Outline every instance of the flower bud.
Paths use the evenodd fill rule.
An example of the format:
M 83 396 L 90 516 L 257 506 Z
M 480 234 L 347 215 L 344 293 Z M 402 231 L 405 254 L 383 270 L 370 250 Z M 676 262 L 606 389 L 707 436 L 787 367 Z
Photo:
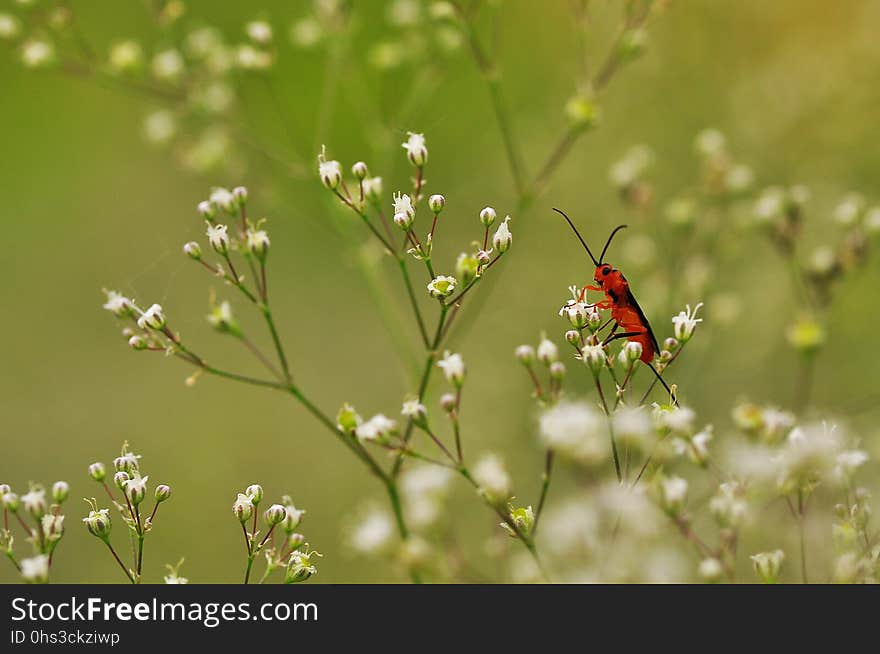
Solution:
M 20 498 L 15 492 L 7 491 L 0 499 L 2 502 L 4 509 L 12 513 L 16 513 L 18 511 L 20 504 Z
M 101 482 L 105 479 L 106 475 L 106 469 L 103 463 L 96 462 L 89 465 L 88 469 L 88 473 L 91 478 L 97 482 Z
M 639 360 L 643 352 L 643 347 L 641 343 L 634 341 L 628 341 L 621 350 L 626 356 L 627 361 L 633 363 Z
M 810 318 L 802 318 L 788 328 L 787 333 L 787 337 L 789 342 L 797 351 L 806 356 L 811 356 L 820 350 L 824 344 L 826 339 L 824 327 L 817 321 Z
M 383 192 L 382 177 L 373 177 L 371 178 L 367 178 L 363 180 L 363 185 L 365 197 L 372 202 L 376 202 L 380 201 Z
M 669 337 L 664 340 L 663 344 L 663 348 L 668 351 L 673 352 L 678 348 L 679 344 L 678 340 L 672 337 Z
M 486 227 L 490 227 L 495 221 L 497 216 L 495 209 L 491 207 L 486 207 L 482 209 L 479 215 L 481 223 Z
M 508 224 L 510 220 L 510 216 L 507 216 L 501 224 L 500 224 L 493 237 L 493 247 L 501 254 L 505 253 L 510 247 L 512 243 L 512 236 Z
M 91 534 L 106 541 L 110 533 L 112 524 L 109 509 L 91 510 L 89 516 L 82 519 Z
M 360 161 L 353 165 L 351 170 L 354 177 L 359 180 L 363 180 L 367 177 L 368 173 L 367 165 L 364 162 Z
M 417 398 L 413 397 L 404 401 L 401 412 L 402 415 L 409 418 L 417 425 L 425 425 L 427 418 L 427 409 Z
M 161 305 L 157 304 L 153 304 L 138 318 L 137 322 L 138 326 L 142 329 L 150 328 L 156 330 L 161 330 L 166 324 L 165 319 Z
M 186 255 L 192 259 L 197 261 L 201 259 L 202 255 L 201 247 L 196 241 L 191 241 L 186 243 L 183 247 L 183 251 Z
M 555 343 L 544 337 L 540 342 L 536 352 L 538 360 L 544 364 L 549 366 L 552 363 L 558 360 L 558 348 Z
M 288 546 L 292 552 L 297 550 L 303 545 L 305 541 L 305 537 L 300 533 L 291 533 L 288 538 Z
M 264 518 L 267 524 L 272 527 L 281 523 L 285 520 L 287 513 L 285 507 L 279 504 L 273 504 L 264 512 Z
M 575 126 L 583 128 L 588 128 L 597 124 L 601 115 L 601 110 L 594 98 L 583 94 L 578 94 L 568 99 L 564 108 L 564 112 L 569 121 Z
M 765 552 L 759 553 L 750 557 L 753 563 L 754 569 L 757 575 L 764 584 L 773 584 L 777 583 L 779 572 L 785 557 L 783 550 L 778 549 L 771 552 Z
M 455 394 L 451 393 L 444 393 L 440 398 L 439 402 L 442 409 L 447 413 L 452 413 L 456 406 L 457 402 Z
M 413 216 L 407 213 L 394 213 L 393 220 L 396 226 L 405 232 L 409 230 L 413 223 Z
M 476 278 L 480 262 L 475 256 L 464 253 L 461 253 L 456 262 L 456 277 L 460 280 L 462 285 L 466 287 Z
M 113 479 L 114 483 L 119 490 L 124 490 L 126 483 L 131 479 L 128 473 L 124 471 L 119 471 L 115 473 L 115 474 Z
M 46 513 L 48 508 L 45 495 L 45 491 L 41 488 L 34 488 L 20 498 L 22 506 L 37 520 L 41 519 Z
M 239 521 L 239 522 L 243 524 L 251 518 L 254 514 L 255 507 L 250 497 L 247 495 L 239 493 L 232 507 L 233 513 Z
M 581 351 L 581 356 L 584 363 L 592 370 L 594 374 L 598 374 L 606 364 L 606 354 L 604 348 L 600 345 L 585 345 Z
M 566 316 L 571 325 L 577 329 L 580 329 L 588 325 L 591 314 L 586 304 L 579 302 L 573 302 L 569 303 L 560 310 L 560 315 Z
M 136 334 L 131 336 L 128 340 L 128 345 L 133 349 L 137 351 L 141 351 L 147 349 L 148 345 L 147 340 L 140 335 Z
M 238 186 L 233 189 L 232 194 L 238 209 L 245 205 L 248 199 L 248 191 L 246 187 L 242 186 Z
M 139 505 L 144 499 L 146 495 L 146 483 L 148 479 L 148 475 L 144 477 L 135 477 L 126 481 L 124 485 L 124 493 L 133 506 Z
M 211 246 L 219 255 L 224 256 L 228 254 L 230 247 L 230 239 L 228 235 L 226 225 L 218 225 L 208 224 L 206 235 L 207 235 Z
M 357 413 L 354 407 L 347 403 L 345 403 L 340 409 L 337 415 L 337 428 L 342 432 L 347 434 L 352 432 L 362 423 L 362 419 Z
M 164 484 L 160 484 L 155 488 L 154 498 L 157 504 L 163 502 L 171 498 L 172 491 L 170 486 Z
M 11 492 L 11 487 L 7 484 L 0 484 L 0 498 L 7 493 Z
M 479 487 L 481 492 L 489 502 L 496 506 L 505 504 L 511 495 L 511 483 L 510 478 L 501 461 L 496 455 L 490 454 L 484 456 L 473 468 L 473 477 Z
M 491 261 L 491 253 L 484 250 L 479 250 L 476 255 L 477 260 L 481 266 L 487 266 Z
M 319 176 L 324 186 L 331 190 L 335 190 L 340 186 L 342 179 L 342 174 L 340 162 L 333 160 L 325 162 L 323 152 L 319 158 Z
M 582 336 L 579 330 L 570 330 L 565 333 L 565 340 L 570 344 L 576 347 L 580 348 L 583 342 Z
M 424 166 L 427 161 L 428 156 L 428 152 L 426 147 L 424 135 L 408 132 L 408 140 L 401 145 L 406 151 L 407 157 L 412 164 L 418 167 Z
M 209 222 L 213 220 L 217 213 L 215 205 L 211 202 L 206 200 L 198 203 L 197 208 L 199 212 L 204 219 Z
M 534 525 L 535 517 L 532 506 L 515 508 L 510 514 L 511 519 L 519 532 L 520 533 L 526 535 L 530 534 Z
M 524 365 L 528 366 L 535 362 L 536 356 L 535 349 L 529 345 L 525 344 L 517 347 L 515 351 L 515 356 L 518 361 Z
M 251 484 L 246 488 L 245 493 L 250 499 L 254 506 L 258 506 L 262 500 L 264 496 L 264 491 L 261 485 L 257 484 Z
M 64 481 L 56 481 L 52 488 L 52 495 L 54 502 L 61 504 L 69 497 L 70 489 L 69 484 Z
M 429 208 L 435 215 L 440 213 L 443 209 L 445 205 L 445 197 L 439 194 L 435 194 L 430 196 L 428 200 L 428 204 Z
M 290 534 L 294 533 L 296 529 L 300 524 L 305 511 L 297 509 L 292 505 L 285 507 L 286 513 L 281 525 L 285 533 Z
M 246 234 L 246 244 L 247 250 L 261 262 L 264 262 L 270 246 L 270 240 L 265 230 L 253 230 L 249 229 Z
M 549 370 L 550 378 L 560 382 L 565 376 L 566 372 L 566 368 L 564 364 L 560 361 L 555 361 L 550 364 Z

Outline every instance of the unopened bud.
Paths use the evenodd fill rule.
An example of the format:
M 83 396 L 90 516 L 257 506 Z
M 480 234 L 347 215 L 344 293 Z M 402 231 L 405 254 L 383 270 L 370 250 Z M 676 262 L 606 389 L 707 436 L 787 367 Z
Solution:
M 564 364 L 560 361 L 554 361 L 549 368 L 549 373 L 551 378 L 558 381 L 562 380 L 565 376 L 566 372 L 566 368 Z
M 109 509 L 91 510 L 89 516 L 83 519 L 90 533 L 95 536 L 106 542 L 110 533 L 112 524 Z
M 130 337 L 128 341 L 128 345 L 134 350 L 139 351 L 147 349 L 148 345 L 146 339 L 141 336 L 136 334 Z
M 515 356 L 518 361 L 524 365 L 528 366 L 535 362 L 536 356 L 536 351 L 532 346 L 525 344 L 517 347 L 515 351 Z
M 495 222 L 497 215 L 495 209 L 491 207 L 485 207 L 480 213 L 479 217 L 481 222 L 485 227 L 489 227 Z
M 548 366 L 555 361 L 558 360 L 558 348 L 553 342 L 546 338 L 542 338 L 541 342 L 540 342 L 536 352 L 538 360 Z
M 255 507 L 250 497 L 245 494 L 239 493 L 233 505 L 232 510 L 239 522 L 243 524 L 253 516 Z
M 778 549 L 771 552 L 764 552 L 751 556 L 755 572 L 764 584 L 774 584 L 777 582 L 780 569 L 785 557 L 784 552 Z
M 570 344 L 576 347 L 580 347 L 583 341 L 581 333 L 579 330 L 570 330 L 565 333 L 565 340 Z
M 242 186 L 238 186 L 233 189 L 232 193 L 236 203 L 239 208 L 245 205 L 248 199 L 248 191 L 246 187 Z
M 69 497 L 70 489 L 69 484 L 64 481 L 56 481 L 52 488 L 52 496 L 54 501 L 59 504 L 65 501 Z
M 186 255 L 192 259 L 197 261 L 201 259 L 202 255 L 201 247 L 196 241 L 191 241 L 186 243 L 183 247 L 183 251 Z
M 355 163 L 352 167 L 352 173 L 355 178 L 359 180 L 364 180 L 368 174 L 368 170 L 367 166 L 364 162 L 360 161 Z
M 211 222 L 217 213 L 215 205 L 209 201 L 206 200 L 199 203 L 197 208 L 199 212 L 204 219 Z
M 131 479 L 128 473 L 124 471 L 119 471 L 115 473 L 115 474 L 113 479 L 114 483 L 120 490 L 124 490 L 125 484 Z
M 104 480 L 106 476 L 106 469 L 103 463 L 96 462 L 89 465 L 88 469 L 88 473 L 91 478 L 96 481 L 100 482 Z
M 171 496 L 172 492 L 170 486 L 163 484 L 161 484 L 156 487 L 155 491 L 154 496 L 156 503 L 160 503 L 168 500 Z
M 283 522 L 287 514 L 285 507 L 279 504 L 273 504 L 264 512 L 264 518 L 267 524 L 271 527 L 279 524 Z
M 445 196 L 438 194 L 434 194 L 429 197 L 428 201 L 428 205 L 431 211 L 435 214 L 439 214 L 443 209 L 445 205 Z
M 451 413 L 455 408 L 457 403 L 455 394 L 449 393 L 444 393 L 440 398 L 439 402 L 442 409 L 447 413 Z
M 245 493 L 251 500 L 255 507 L 259 504 L 262 500 L 264 496 L 264 491 L 261 485 L 257 484 L 253 484 L 246 487 Z

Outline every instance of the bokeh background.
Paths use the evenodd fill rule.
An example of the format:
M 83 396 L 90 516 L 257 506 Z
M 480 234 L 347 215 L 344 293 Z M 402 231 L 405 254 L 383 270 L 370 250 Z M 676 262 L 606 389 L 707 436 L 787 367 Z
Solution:
M 305 2 L 222 3 L 193 0 L 180 25 L 216 24 L 232 43 L 243 40 L 244 22 L 262 16 L 276 29 L 277 60 L 271 72 L 242 81 L 240 126 L 292 162 L 284 167 L 246 147 L 231 147 L 214 168 L 200 172 L 181 164 L 178 146 L 152 147 L 143 139 L 142 120 L 164 102 L 75 75 L 23 69 L 16 48 L 0 42 L 2 153 L 0 164 L 2 360 L 0 376 L 0 480 L 22 491 L 29 481 L 67 480 L 73 487 L 67 530 L 52 570 L 54 581 L 119 582 L 120 572 L 78 520 L 87 508 L 78 498 L 99 495 L 85 468 L 97 459 L 110 465 L 123 440 L 130 441 L 151 481 L 172 484 L 175 497 L 162 509 L 146 550 L 146 580 L 161 581 L 165 564 L 187 557 L 182 573 L 193 581 L 233 582 L 242 574 L 241 534 L 229 509 L 237 491 L 260 482 L 271 499 L 287 492 L 308 514 L 301 531 L 324 556 L 316 582 L 370 582 L 402 579 L 391 563 L 356 556 L 345 541 L 365 508 L 386 498 L 364 469 L 297 404 L 277 394 L 208 377 L 187 389 L 185 363 L 128 349 L 113 318 L 101 309 L 103 288 L 117 288 L 145 304 L 162 303 L 172 324 L 212 362 L 258 373 L 245 352 L 206 325 L 209 287 L 239 301 L 180 254 L 181 245 L 204 232 L 194 208 L 214 185 L 248 185 L 252 216 L 266 216 L 271 236 L 270 282 L 276 314 L 298 382 L 331 415 L 347 399 L 366 414 L 396 412 L 416 373 L 416 334 L 391 263 L 372 264 L 378 286 L 389 289 L 401 333 L 390 332 L 375 311 L 374 285 L 365 282 L 359 259 L 376 260 L 361 225 L 331 202 L 312 171 L 320 143 L 347 167 L 360 158 L 385 179 L 385 193 L 408 187 L 411 170 L 399 146 L 408 130 L 425 133 L 430 153 L 427 190 L 447 196 L 434 258 L 450 271 L 457 254 L 479 235 L 477 213 L 485 204 L 513 214 L 516 200 L 485 84 L 465 46 L 419 59 L 428 28 L 391 25 L 394 2 L 354 2 L 352 39 L 342 51 L 332 41 L 307 50 L 290 44 L 288 27 L 314 10 Z M 725 244 L 725 257 L 695 264 L 712 293 L 687 285 L 691 255 L 663 219 L 662 204 L 700 179 L 693 138 L 707 126 L 721 129 L 734 156 L 754 169 L 756 185 L 805 183 L 813 190 L 805 221 L 805 250 L 840 240 L 830 214 L 842 196 L 852 189 L 880 202 L 877 109 L 880 104 L 880 7 L 874 2 L 675 2 L 649 27 L 646 53 L 618 74 L 601 96 L 602 122 L 580 139 L 540 200 L 512 221 L 515 245 L 486 298 L 452 337 L 470 367 L 463 420 L 467 452 L 498 451 L 512 471 L 519 500 L 535 502 L 542 458 L 527 381 L 511 354 L 518 343 L 535 342 L 543 329 L 560 343 L 564 325 L 556 314 L 569 284 L 587 281 L 590 271 L 579 247 L 548 207 L 564 206 L 596 244 L 620 221 L 632 226 L 613 248 L 661 339 L 672 331 L 669 318 L 687 303 L 707 302 L 699 337 L 671 374 L 687 404 L 723 436 L 733 404 L 744 398 L 790 408 L 799 364 L 784 334 L 800 309 L 784 264 L 766 239 L 754 236 Z M 593 2 L 584 42 L 568 2 L 506 1 L 481 12 L 477 26 L 503 70 L 502 85 L 528 171 L 535 171 L 565 128 L 564 104 L 575 93 L 584 65 L 597 66 L 620 23 L 617 2 Z M 808 414 L 844 421 L 878 455 L 877 257 L 837 287 Z M 180 35 L 158 29 L 146 3 L 106 2 L 72 2 L 80 31 L 102 57 L 118 38 L 135 38 L 150 52 Z M 633 214 L 609 180 L 609 168 L 635 143 L 652 147 L 655 209 Z M 477 568 L 488 560 L 484 543 L 498 521 L 457 481 L 449 515 L 462 546 Z M 573 395 L 589 393 L 590 379 L 575 368 L 566 384 Z M 576 477 L 563 473 L 549 500 L 577 484 Z M 244 324 L 262 339 L 258 324 L 238 305 Z M 0 580 L 15 581 L 12 566 L 3 565 Z M 438 381 L 428 395 L 431 408 L 443 387 Z M 711 302 L 721 292 L 726 310 L 720 314 Z

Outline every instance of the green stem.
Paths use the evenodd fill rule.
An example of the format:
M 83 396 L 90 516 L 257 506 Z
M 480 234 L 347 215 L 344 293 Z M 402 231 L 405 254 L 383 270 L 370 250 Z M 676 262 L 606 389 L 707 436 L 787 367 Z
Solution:
M 398 262 L 405 284 L 412 309 L 416 318 L 422 340 L 425 347 L 430 347 L 429 339 L 422 315 L 418 305 L 417 299 L 407 267 L 405 258 L 402 256 L 398 256 Z
M 135 579 L 127 568 L 121 560 L 112 546 L 109 542 L 109 540 L 105 541 L 105 542 L 114 558 L 125 573 L 127 577 L 132 584 L 136 584 Z
M 537 530 L 539 520 L 541 516 L 548 492 L 551 480 L 554 457 L 554 453 L 552 449 L 548 449 L 546 453 L 544 470 L 542 476 L 542 486 L 539 501 L 536 512 L 532 532 L 532 538 Z

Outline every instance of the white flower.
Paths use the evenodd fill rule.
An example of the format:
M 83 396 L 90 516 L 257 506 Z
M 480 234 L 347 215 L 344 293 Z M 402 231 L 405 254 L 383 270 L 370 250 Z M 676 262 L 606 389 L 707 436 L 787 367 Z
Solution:
M 109 63 L 111 68 L 116 72 L 127 72 L 138 68 L 143 58 L 143 52 L 142 48 L 138 42 L 131 40 L 126 40 L 114 44 L 111 48 L 109 56 Z
M 224 255 L 228 254 L 230 245 L 230 239 L 227 232 L 227 226 L 218 224 L 216 225 L 208 223 L 206 234 L 210 244 L 215 251 L 219 254 Z
M 407 156 L 410 161 L 414 165 L 421 167 L 426 163 L 428 156 L 428 152 L 426 148 L 424 135 L 411 132 L 408 132 L 408 140 L 401 145 L 406 150 Z
M 655 418 L 659 427 L 667 429 L 673 433 L 682 436 L 688 436 L 694 432 L 694 424 L 696 417 L 695 411 L 687 407 L 673 407 L 668 409 L 661 409 L 656 412 Z
M 527 366 L 532 364 L 536 357 L 536 353 L 535 348 L 530 345 L 524 344 L 517 347 L 515 351 L 515 356 L 517 360 Z
M 255 510 L 255 506 L 250 496 L 239 492 L 232 508 L 234 514 L 242 524 L 249 520 L 253 515 Z
M 686 311 L 682 311 L 676 316 L 671 319 L 674 326 L 674 332 L 675 338 L 683 344 L 691 338 L 698 323 L 702 322 L 702 318 L 696 318 L 697 312 L 703 305 L 702 301 L 696 305 L 692 311 L 690 305 L 686 305 Z
M 125 494 L 132 504 L 136 506 L 142 502 L 146 495 L 146 483 L 149 477 L 147 476 L 142 477 L 137 476 L 131 479 L 130 479 L 125 482 L 124 491 Z
M 319 168 L 319 176 L 324 186 L 332 191 L 338 188 L 342 180 L 342 170 L 340 162 L 335 160 L 326 161 L 325 156 L 325 152 L 322 146 L 322 151 L 318 158 Z
M 852 192 L 846 195 L 836 207 L 833 212 L 833 217 L 835 221 L 844 226 L 851 226 L 857 223 L 865 209 L 865 199 L 861 194 Z
M 404 213 L 412 217 L 416 213 L 412 203 L 412 199 L 409 195 L 398 192 L 393 197 L 393 214 Z
M 427 290 L 431 296 L 438 299 L 447 297 L 452 294 L 457 284 L 456 278 L 451 276 L 439 275 L 427 284 Z
M 301 48 L 307 49 L 312 47 L 320 41 L 323 35 L 322 28 L 319 22 L 312 15 L 299 20 L 292 25 L 290 29 L 289 36 L 292 43 Z
M 153 59 L 152 64 L 152 71 L 155 77 L 161 80 L 168 81 L 174 81 L 180 78 L 184 71 L 184 61 L 179 52 L 175 49 L 169 49 L 157 53 Z
M 662 479 L 659 485 L 661 504 L 664 509 L 670 512 L 677 513 L 682 509 L 686 499 L 688 487 L 688 482 L 682 478 L 673 476 Z
M 709 500 L 709 509 L 711 513 L 721 527 L 727 527 L 736 528 L 742 525 L 747 515 L 748 506 L 743 496 L 743 487 L 735 482 L 726 482 L 719 485 L 718 492 Z
M 757 222 L 762 223 L 770 223 L 781 215 L 785 208 L 786 201 L 785 192 L 782 188 L 773 186 L 763 190 L 754 205 L 752 212 Z
M 38 519 L 42 517 L 47 512 L 47 504 L 45 491 L 41 488 L 35 488 L 20 497 L 21 504 L 26 510 Z
M 621 357 L 628 363 L 633 363 L 639 360 L 643 351 L 643 347 L 641 343 L 633 341 L 628 341 L 621 350 Z
M 369 512 L 351 532 L 349 539 L 350 545 L 357 551 L 364 554 L 371 554 L 383 550 L 391 541 L 394 535 L 394 525 L 390 516 L 385 512 L 377 509 Z
M 380 200 L 383 190 L 382 178 L 377 176 L 378 177 L 366 178 L 362 181 L 365 197 L 370 200 L 375 202 Z
M 423 404 L 416 398 L 405 400 L 402 406 L 401 414 L 414 420 L 419 421 L 424 420 L 427 415 L 427 410 L 424 404 Z
M 545 337 L 542 337 L 536 352 L 538 360 L 547 365 L 549 365 L 555 361 L 557 361 L 559 353 L 557 345 Z
M 396 430 L 396 422 L 388 418 L 383 414 L 377 414 L 358 426 L 355 430 L 355 434 L 357 438 L 363 441 L 374 441 L 383 439 Z
M 20 560 L 20 565 L 22 578 L 28 583 L 47 583 L 49 575 L 49 557 L 46 555 L 39 555 L 34 557 Z
M 157 304 L 153 304 L 138 318 L 137 322 L 138 326 L 142 329 L 150 328 L 156 330 L 161 330 L 165 325 L 165 319 L 161 305 Z
M 479 215 L 481 223 L 487 228 L 491 226 L 494 222 L 496 220 L 497 214 L 494 208 L 488 206 L 481 210 Z
M 562 455 L 584 465 L 594 465 L 605 460 L 608 454 L 607 445 L 607 432 L 604 420 L 597 410 L 585 403 L 563 402 L 547 410 L 540 416 L 539 423 L 540 436 L 543 443 L 547 448 L 558 452 Z
M 581 350 L 581 358 L 586 365 L 595 373 L 598 373 L 606 363 L 606 354 L 604 348 L 600 345 L 585 345 Z
M 22 47 L 21 54 L 22 63 L 29 68 L 38 68 L 46 66 L 52 63 L 55 58 L 55 51 L 54 47 L 50 42 L 43 40 L 36 39 L 27 41 Z
M 448 382 L 460 387 L 463 382 L 466 371 L 465 364 L 461 355 L 456 353 L 452 353 L 447 350 L 444 354 L 444 356 L 437 364 L 443 371 L 445 377 Z
M 633 407 L 624 407 L 614 413 L 612 418 L 615 436 L 621 444 L 625 445 L 638 450 L 645 451 L 649 444 L 649 440 L 653 433 L 653 424 L 647 411 L 643 408 Z
M 494 454 L 488 454 L 483 456 L 473 468 L 473 477 L 488 500 L 496 504 L 503 504 L 509 499 L 511 491 L 511 480 L 499 457 Z
M 164 576 L 164 581 L 166 585 L 184 584 L 188 584 L 189 581 L 188 578 L 180 576 L 175 572 L 168 575 Z
M 235 59 L 237 66 L 244 70 L 264 70 L 272 66 L 273 58 L 271 53 L 257 48 L 247 44 L 242 44 L 235 49 Z
M 721 562 L 716 558 L 713 557 L 704 559 L 700 562 L 698 570 L 701 577 L 707 581 L 712 582 L 718 581 L 723 575 L 723 568 Z
M 168 110 L 158 110 L 147 115 L 143 124 L 143 133 L 148 142 L 157 145 L 163 145 L 169 143 L 173 138 L 177 131 L 177 123 L 174 114 Z
M 448 490 L 455 473 L 450 468 L 426 464 L 417 465 L 407 469 L 401 477 L 401 489 L 406 496 L 431 496 L 436 497 L 444 495 Z
M 569 300 L 566 305 L 560 309 L 559 315 L 567 318 L 573 327 L 579 329 L 587 326 L 590 322 L 590 317 L 593 312 L 598 313 L 592 306 L 582 302 L 577 302 L 573 300 Z
M 711 157 L 721 153 L 725 150 L 726 144 L 726 140 L 724 134 L 716 128 L 707 128 L 700 131 L 696 136 L 694 146 L 697 153 L 706 157 Z
M 120 317 L 124 317 L 130 315 L 132 310 L 132 301 L 118 292 L 110 290 L 112 291 L 106 291 L 107 297 L 107 301 L 103 304 L 103 308 Z
M 15 16 L 3 12 L 0 16 L 0 39 L 8 40 L 14 38 L 19 34 L 21 27 L 20 23 Z
M 869 458 L 867 453 L 861 450 L 845 450 L 837 455 L 836 461 L 835 476 L 842 481 L 848 480 L 858 468 L 867 462 Z
M 228 301 L 223 301 L 218 305 L 213 306 L 211 313 L 207 315 L 207 320 L 214 329 L 223 333 L 230 333 L 236 335 L 240 335 L 240 329 L 238 324 L 234 317 L 232 310 L 231 305 Z
M 212 205 L 229 213 L 234 213 L 238 207 L 234 193 L 223 187 L 216 187 L 213 188 L 209 197 L 209 200 Z
M 505 253 L 510 247 L 512 243 L 512 236 L 508 224 L 511 219 L 508 214 L 497 229 L 492 239 L 493 247 L 496 250 L 501 254 Z
M 246 246 L 249 252 L 261 260 L 266 257 L 270 244 L 270 240 L 265 230 L 248 230 L 246 236 Z
M 754 569 L 761 581 L 768 584 L 772 584 L 776 583 L 780 569 L 785 557 L 784 552 L 779 549 L 774 551 L 759 553 L 750 557 L 753 562 Z
M 689 455 L 694 462 L 701 465 L 705 464 L 709 457 L 709 453 L 708 446 L 713 436 L 713 429 L 712 425 L 707 425 L 704 429 L 693 436 L 690 442 L 691 446 L 688 451 Z
M 265 45 L 271 42 L 273 37 L 272 27 L 266 21 L 251 21 L 245 25 L 245 32 L 250 39 L 259 44 Z

